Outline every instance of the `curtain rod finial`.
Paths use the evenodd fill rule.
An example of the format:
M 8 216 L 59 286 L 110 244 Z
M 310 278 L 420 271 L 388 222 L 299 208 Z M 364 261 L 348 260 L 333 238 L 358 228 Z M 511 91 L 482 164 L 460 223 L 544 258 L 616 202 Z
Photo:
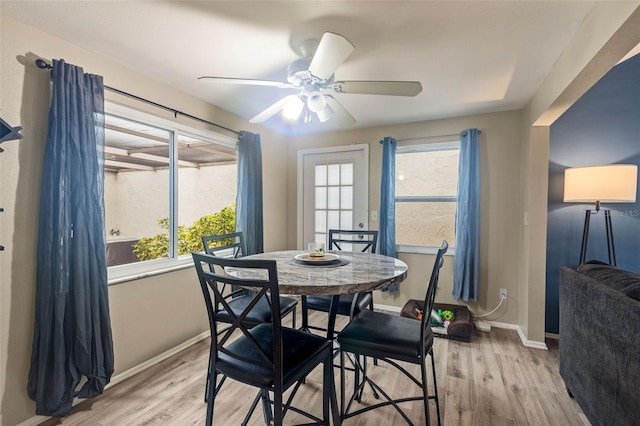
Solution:
M 52 69 L 52 66 L 42 59 L 41 60 L 40 58 L 35 60 L 35 64 L 38 68 L 43 69 Z

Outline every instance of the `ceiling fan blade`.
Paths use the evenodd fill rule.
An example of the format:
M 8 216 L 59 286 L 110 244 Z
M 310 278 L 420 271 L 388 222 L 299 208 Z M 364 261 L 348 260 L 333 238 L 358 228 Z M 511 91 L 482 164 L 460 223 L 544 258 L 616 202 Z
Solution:
M 327 103 L 333 111 L 333 115 L 331 119 L 336 121 L 337 124 L 341 126 L 346 127 L 352 126 L 356 123 L 356 119 L 333 97 L 330 95 L 324 95 Z
M 298 98 L 298 95 L 290 95 L 281 99 L 264 110 L 249 120 L 252 123 L 260 123 L 265 121 L 275 115 L 283 109 L 287 103 L 291 102 L 293 99 Z
M 331 85 L 332 89 L 338 93 L 367 94 L 399 96 L 417 96 L 422 90 L 421 83 L 416 81 L 338 81 Z
M 330 78 L 336 70 L 347 58 L 351 54 L 355 48 L 347 39 L 337 34 L 325 32 L 319 44 L 309 67 L 309 72 L 314 76 L 322 80 L 326 80 Z
M 222 77 L 206 76 L 202 76 L 197 78 L 200 80 L 212 80 L 215 82 L 231 84 L 248 85 L 269 86 L 283 88 L 293 88 L 294 86 L 289 83 L 276 81 L 255 79 L 232 78 Z

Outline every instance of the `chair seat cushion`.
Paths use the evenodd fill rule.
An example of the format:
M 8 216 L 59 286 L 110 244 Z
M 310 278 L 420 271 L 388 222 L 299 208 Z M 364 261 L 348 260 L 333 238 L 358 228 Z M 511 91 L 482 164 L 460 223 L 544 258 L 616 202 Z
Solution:
M 271 308 L 264 297 L 258 301 L 245 318 L 243 322 L 247 327 L 252 327 L 262 323 L 268 323 L 272 322 Z M 237 315 L 241 314 L 247 306 L 253 300 L 253 295 L 241 295 L 228 301 L 229 305 L 233 312 Z M 280 306 L 281 314 L 284 315 L 293 310 L 298 303 L 296 299 L 285 297 L 280 297 Z M 228 323 L 234 320 L 224 308 L 218 312 L 217 320 Z
M 325 312 L 329 312 L 332 296 L 307 296 L 307 309 Z M 337 313 L 339 315 L 349 316 L 351 311 L 352 304 L 355 294 L 345 294 L 340 296 Z M 372 297 L 371 293 L 360 293 L 354 314 L 356 314 L 366 309 L 366 308 L 370 303 Z
M 289 328 L 282 328 L 282 357 L 284 389 L 310 372 L 308 367 L 317 365 L 324 357 L 329 357 L 332 349 L 331 342 L 325 338 L 306 332 Z M 262 366 L 235 358 L 219 351 L 216 367 L 217 371 L 234 379 L 250 385 L 265 388 L 271 387 L 274 383 L 273 368 L 266 365 Z M 243 335 L 227 347 L 229 351 L 252 360 L 264 361 L 264 357 L 247 336 Z M 249 331 L 251 335 L 259 344 L 266 354 L 272 355 L 273 349 L 273 325 L 264 323 L 255 327 Z
M 378 312 L 364 310 L 355 317 L 351 321 L 338 336 L 338 341 L 342 350 L 348 352 L 381 358 L 385 357 L 415 363 L 422 363 L 423 349 L 420 340 L 420 334 L 421 322 L 416 320 Z M 427 328 L 424 341 L 424 352 L 428 353 L 433 343 L 433 334 L 430 328 Z

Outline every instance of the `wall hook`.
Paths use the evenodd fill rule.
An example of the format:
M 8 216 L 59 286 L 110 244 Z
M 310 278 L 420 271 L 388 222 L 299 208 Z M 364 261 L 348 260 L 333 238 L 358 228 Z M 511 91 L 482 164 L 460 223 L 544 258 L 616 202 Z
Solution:
M 19 132 L 23 129 L 20 126 L 14 127 L 11 126 L 7 123 L 0 117 L 0 144 L 6 141 L 20 139 L 23 137 Z M 0 152 L 3 152 L 2 148 L 0 148 Z

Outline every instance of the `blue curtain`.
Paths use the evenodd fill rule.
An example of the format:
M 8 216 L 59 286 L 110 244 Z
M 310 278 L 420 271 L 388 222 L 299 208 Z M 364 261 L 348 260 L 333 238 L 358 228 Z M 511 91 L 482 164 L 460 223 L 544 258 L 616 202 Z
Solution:
M 242 131 L 239 136 L 238 147 L 238 170 L 236 208 L 236 231 L 243 233 L 246 251 L 245 255 L 263 253 L 263 204 L 262 163 L 260 135 Z
M 395 176 L 396 140 L 391 137 L 385 137 L 382 142 L 383 147 L 381 171 L 381 192 L 379 218 L 379 253 L 388 256 L 397 257 L 395 234 Z M 382 291 L 398 291 L 398 284 L 395 283 Z
M 479 297 L 480 255 L 480 174 L 478 139 L 480 132 L 476 129 L 469 129 L 462 132 L 460 136 L 460 147 L 459 170 L 457 203 L 456 222 L 456 250 L 454 260 L 454 279 L 453 296 L 457 301 L 461 298 L 465 301 L 473 300 L 477 301 Z
M 37 246 L 37 268 L 34 330 L 31 363 L 27 388 L 29 397 L 36 402 L 36 415 L 63 416 L 69 412 L 75 397 L 88 398 L 101 393 L 113 373 L 113 347 L 109 315 L 104 220 L 104 93 L 102 77 L 85 74 L 81 68 L 66 64 L 62 61 L 54 61 L 52 73 L 53 86 L 41 189 L 38 239 Z M 83 377 L 87 380 L 78 391 L 77 387 Z

